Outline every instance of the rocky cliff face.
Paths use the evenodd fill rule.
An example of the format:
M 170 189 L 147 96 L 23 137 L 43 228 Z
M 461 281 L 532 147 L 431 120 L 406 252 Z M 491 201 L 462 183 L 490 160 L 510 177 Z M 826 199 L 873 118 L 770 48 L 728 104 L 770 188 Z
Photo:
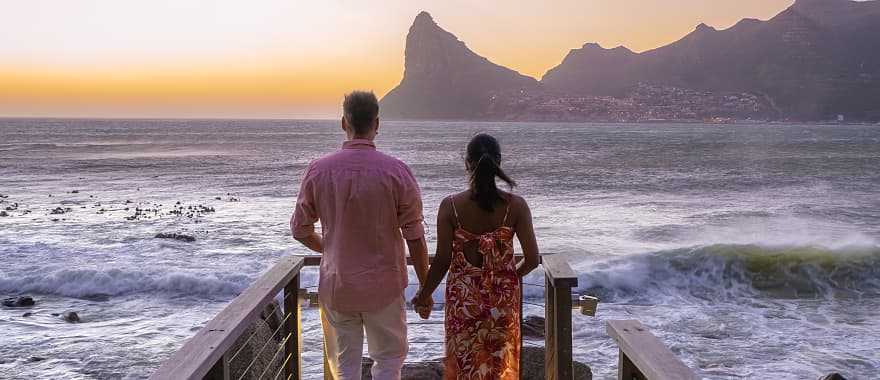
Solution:
M 776 106 L 780 117 L 810 120 L 834 118 L 838 114 L 844 114 L 849 119 L 880 120 L 880 59 L 880 1 L 857 2 L 848 0 L 799 0 L 792 6 L 767 22 L 747 19 L 726 30 L 718 30 L 702 24 L 691 33 L 675 43 L 637 55 L 621 48 L 609 50 L 590 44 L 572 51 L 559 66 L 550 70 L 541 81 L 547 89 L 579 95 L 616 96 L 629 91 L 639 83 L 645 83 L 719 92 L 735 91 L 763 94 Z
M 405 72 L 402 82 L 381 100 L 381 117 L 396 119 L 472 119 L 485 117 L 486 108 L 494 92 L 533 91 L 539 86 L 536 80 L 495 64 L 473 52 L 455 36 L 439 27 L 428 13 L 422 12 L 416 18 L 407 35 L 405 54 Z

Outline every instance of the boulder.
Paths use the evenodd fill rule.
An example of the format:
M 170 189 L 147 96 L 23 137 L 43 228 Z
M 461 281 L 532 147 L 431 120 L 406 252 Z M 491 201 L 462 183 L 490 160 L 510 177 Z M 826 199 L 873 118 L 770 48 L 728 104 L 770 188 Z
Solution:
M 283 314 L 282 307 L 277 300 L 273 300 L 273 301 L 267 304 L 264 308 L 260 315 L 260 317 L 268 326 L 273 332 L 277 330 L 280 326 L 283 320 Z M 283 339 L 280 334 L 276 335 L 276 339 L 279 343 Z
M 34 315 L 35 314 L 31 312 L 27 312 L 23 314 L 22 313 L 22 317 L 30 317 Z
M 28 358 L 28 361 L 33 363 L 34 362 L 40 362 L 46 360 L 46 358 L 35 356 Z
M 29 296 L 18 296 L 20 297 L 7 298 L 2 301 L 3 306 L 10 307 L 27 307 L 32 306 L 36 303 L 33 298 Z
M 251 326 L 246 329 L 230 348 L 229 379 L 259 379 L 265 371 L 263 378 L 273 378 L 280 371 L 283 360 L 283 353 L 275 354 L 281 347 L 279 338 L 271 339 L 274 331 L 264 319 L 258 318 Z M 209 372 L 205 379 L 219 380 L 224 378 L 216 373 Z
M 5 211 L 0 211 L 0 217 L 7 217 L 9 216 L 7 212 Z
M 72 311 L 68 311 L 61 314 L 61 318 L 70 323 L 76 323 L 80 322 L 80 318 L 76 312 Z
M 155 238 L 164 239 L 172 239 L 185 242 L 193 242 L 197 239 L 194 236 L 176 233 L 159 233 L 155 235 Z
M 818 380 L 846 380 L 846 378 L 840 374 L 835 372 L 822 377 Z
M 523 337 L 540 338 L 545 338 L 545 319 L 546 318 L 534 315 L 528 315 L 523 321 L 521 327 L 521 332 Z

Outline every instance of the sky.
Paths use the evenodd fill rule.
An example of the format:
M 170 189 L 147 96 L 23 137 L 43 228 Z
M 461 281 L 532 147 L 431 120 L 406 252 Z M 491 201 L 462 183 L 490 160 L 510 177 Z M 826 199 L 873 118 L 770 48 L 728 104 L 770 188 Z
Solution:
M 456 35 L 475 52 L 499 64 L 537 78 L 562 61 L 568 51 L 590 41 L 606 47 L 625 46 L 635 51 L 644 51 L 670 43 L 686 35 L 701 22 L 723 30 L 743 18 L 769 19 L 792 4 L 794 0 L 637 0 L 469 1 L 457 0 L 435 1 L 405 0 L 373 1 L 335 0 L 311 1 L 287 0 L 0 0 L 0 117 L 141 117 L 337 118 L 343 93 L 355 89 L 366 89 L 384 95 L 402 80 L 406 32 L 419 11 L 428 11 L 440 26 Z

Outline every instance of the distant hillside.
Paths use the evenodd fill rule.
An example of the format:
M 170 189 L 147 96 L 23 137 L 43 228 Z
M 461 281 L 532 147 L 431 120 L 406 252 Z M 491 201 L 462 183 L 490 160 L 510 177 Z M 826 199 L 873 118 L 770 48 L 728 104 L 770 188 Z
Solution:
M 495 64 L 471 51 L 452 34 L 440 28 L 425 11 L 417 16 L 407 36 L 404 79 L 382 99 L 382 116 L 392 119 L 428 119 L 613 121 L 749 119 L 831 120 L 842 114 L 848 120 L 880 121 L 880 1 L 820 0 L 797 0 L 795 4 L 768 21 L 745 19 L 727 30 L 718 30 L 703 24 L 677 42 L 644 53 L 635 53 L 624 47 L 608 49 L 589 43 L 571 51 L 560 65 L 548 71 L 540 81 Z
M 477 119 L 486 117 L 485 112 L 492 92 L 537 88 L 538 84 L 536 80 L 491 62 L 487 59 L 476 54 L 455 36 L 439 27 L 428 13 L 422 11 L 416 18 L 407 35 L 405 55 L 405 71 L 403 81 L 381 100 L 381 115 L 386 118 L 417 119 Z
M 849 119 L 880 120 L 880 1 L 859 2 L 844 0 L 799 0 L 792 6 L 767 22 L 747 19 L 726 30 L 717 30 L 702 24 L 681 40 L 657 49 L 638 54 L 623 48 L 606 50 L 592 43 L 571 51 L 560 65 L 548 71 L 541 81 L 548 89 L 578 95 L 622 96 L 640 82 L 709 91 L 749 92 L 765 95 L 779 111 L 780 117 L 809 120 L 830 119 L 841 113 Z

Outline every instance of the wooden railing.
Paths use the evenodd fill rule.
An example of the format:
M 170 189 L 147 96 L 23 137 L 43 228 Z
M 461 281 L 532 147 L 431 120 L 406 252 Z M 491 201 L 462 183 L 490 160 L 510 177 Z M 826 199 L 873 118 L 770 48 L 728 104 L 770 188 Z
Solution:
M 279 373 L 273 373 L 271 378 L 301 379 L 301 360 L 300 356 L 301 342 L 299 295 L 299 273 L 305 262 L 304 258 L 289 256 L 283 258 L 204 326 L 152 375 L 151 379 L 173 380 L 210 378 L 215 379 L 229 379 L 231 375 L 230 362 L 235 353 L 229 350 L 248 328 L 260 317 L 260 313 L 271 303 L 276 295 L 283 290 L 284 298 L 284 317 L 270 340 L 280 331 L 283 338 L 279 347 L 271 347 L 267 341 L 262 348 L 270 347 L 275 349 L 271 364 L 283 353 Z M 248 373 L 259 371 L 260 378 L 264 377 L 266 368 L 253 368 L 252 363 L 247 366 L 239 377 L 253 378 Z
M 301 379 L 301 353 L 300 300 L 303 293 L 299 288 L 299 272 L 305 266 L 320 266 L 320 256 L 285 257 L 239 296 L 203 327 L 152 375 L 150 379 L 225 379 L 242 377 L 253 378 L 257 371 L 252 368 L 253 362 L 246 366 L 244 373 L 231 374 L 230 361 L 237 354 L 231 351 L 232 346 L 252 324 L 259 318 L 261 311 L 271 304 L 275 295 L 284 290 L 284 319 L 275 333 L 280 332 L 283 338 L 272 358 L 273 363 L 283 352 L 279 373 L 269 374 L 272 378 Z M 577 283 L 577 279 L 570 267 L 563 259 L 544 255 L 542 261 L 545 267 L 547 296 L 546 317 L 547 376 L 553 379 L 572 379 L 571 334 L 571 313 L 572 307 L 571 290 Z M 259 378 L 264 378 L 266 368 L 259 369 Z M 271 347 L 268 342 L 262 348 Z
M 607 322 L 606 326 L 607 333 L 619 344 L 619 369 L 618 380 L 686 380 L 699 379 L 699 377 L 669 350 L 661 341 L 648 331 L 639 321 L 631 320 L 613 320 Z
M 283 258 L 204 326 L 161 366 L 150 378 L 155 380 L 255 378 L 290 379 L 298 380 L 302 378 L 301 349 L 300 300 L 306 296 L 317 297 L 300 289 L 300 271 L 303 267 L 320 265 L 320 256 L 289 256 Z M 583 303 L 572 299 L 572 289 L 578 285 L 577 277 L 562 255 L 544 255 L 541 260 L 545 273 L 545 378 L 555 380 L 573 380 L 572 341 L 572 308 L 580 307 L 582 313 L 590 315 L 595 312 L 596 298 L 582 297 Z M 636 321 L 613 321 L 608 323 L 608 333 L 618 341 L 621 351 L 621 380 L 692 379 L 697 377 Z M 274 298 L 280 291 L 283 295 L 283 318 L 267 342 L 263 343 L 256 355 L 269 348 L 273 354 L 266 368 L 255 368 L 255 360 L 233 368 L 230 364 L 243 349 L 231 350 L 268 307 L 275 307 Z M 280 333 L 280 339 L 273 345 L 275 336 Z M 244 343 L 254 337 L 253 333 Z

